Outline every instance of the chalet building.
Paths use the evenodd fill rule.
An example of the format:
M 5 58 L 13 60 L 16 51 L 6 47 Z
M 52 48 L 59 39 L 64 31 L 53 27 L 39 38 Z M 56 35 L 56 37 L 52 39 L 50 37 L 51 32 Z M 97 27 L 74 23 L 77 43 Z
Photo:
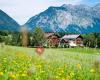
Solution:
M 80 35 L 75 34 L 73 35 L 65 35 L 61 38 L 60 43 L 60 44 L 67 45 L 70 47 L 83 46 L 83 37 Z
M 53 47 L 58 46 L 60 41 L 60 37 L 54 33 L 45 33 L 45 36 L 47 40 L 46 43 L 48 47 Z

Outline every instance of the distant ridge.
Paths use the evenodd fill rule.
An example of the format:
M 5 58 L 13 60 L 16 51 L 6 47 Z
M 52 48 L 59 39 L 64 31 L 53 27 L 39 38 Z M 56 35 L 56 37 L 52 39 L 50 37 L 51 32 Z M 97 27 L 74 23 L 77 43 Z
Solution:
M 4 12 L 1 10 L 0 11 L 0 30 L 4 30 L 15 31 L 19 31 L 20 27 L 20 25 L 13 19 Z
M 30 18 L 25 24 L 25 26 L 26 24 L 28 28 L 32 31 L 36 28 L 34 27 L 40 27 L 46 32 L 65 32 L 63 31 L 68 32 L 85 33 L 96 32 L 100 32 L 100 4 L 95 5 L 94 7 L 90 7 L 86 5 L 80 4 L 82 5 L 67 5 L 65 4 L 59 7 L 53 7 L 53 6 L 48 8 L 48 9 L 43 12 L 42 12 L 39 14 Z

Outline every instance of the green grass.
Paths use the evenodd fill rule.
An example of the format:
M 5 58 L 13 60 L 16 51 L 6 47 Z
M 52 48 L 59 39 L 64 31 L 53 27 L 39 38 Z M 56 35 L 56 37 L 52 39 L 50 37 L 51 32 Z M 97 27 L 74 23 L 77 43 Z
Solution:
M 45 49 L 44 53 L 40 56 L 35 52 L 35 48 L 27 48 L 11 46 L 4 46 L 2 49 L 0 46 L 0 80 L 99 80 L 100 78 L 100 49 L 96 49 L 82 48 L 49 48 Z

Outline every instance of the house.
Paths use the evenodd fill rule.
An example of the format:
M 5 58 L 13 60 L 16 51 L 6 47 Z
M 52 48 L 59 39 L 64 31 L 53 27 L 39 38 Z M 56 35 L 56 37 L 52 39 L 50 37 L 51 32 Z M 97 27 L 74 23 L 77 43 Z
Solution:
M 45 36 L 47 41 L 46 42 L 47 46 L 52 47 L 58 46 L 60 41 L 60 37 L 54 33 L 45 33 Z
M 83 46 L 83 37 L 82 36 L 77 34 L 72 34 L 74 35 L 65 35 L 61 38 L 60 43 L 61 44 L 70 46 L 70 47 Z

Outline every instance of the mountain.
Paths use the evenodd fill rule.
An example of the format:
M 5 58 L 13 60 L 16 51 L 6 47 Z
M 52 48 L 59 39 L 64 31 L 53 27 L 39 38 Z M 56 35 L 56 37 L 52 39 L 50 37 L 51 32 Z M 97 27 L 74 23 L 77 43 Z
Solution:
M 93 7 L 93 9 L 95 17 L 100 18 L 100 3 L 96 5 Z
M 15 31 L 19 31 L 20 25 L 14 20 L 4 12 L 1 10 L 0 11 L 0 30 L 6 30 Z
M 28 20 L 25 24 L 32 32 L 36 27 L 40 27 L 46 32 L 60 32 L 64 31 L 67 32 L 82 33 L 98 32 L 100 32 L 100 4 L 98 4 L 92 7 L 85 5 L 82 4 L 78 5 L 69 5 L 71 4 L 67 5 L 65 4 L 59 7 L 53 7 L 53 6 L 48 8 L 48 9 L 35 16 L 34 16 Z

